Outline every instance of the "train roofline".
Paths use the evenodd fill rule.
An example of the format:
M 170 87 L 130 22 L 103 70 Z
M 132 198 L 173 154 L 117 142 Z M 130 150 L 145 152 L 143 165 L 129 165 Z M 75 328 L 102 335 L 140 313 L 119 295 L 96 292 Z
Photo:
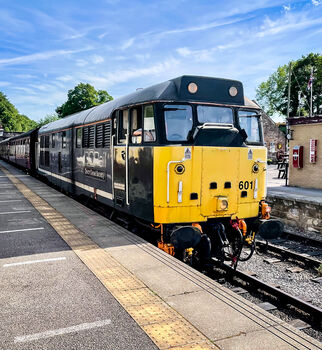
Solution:
M 227 79 L 185 75 L 180 77 L 173 79 L 142 89 L 136 91 L 132 93 L 116 99 L 88 109 L 76 113 L 45 125 L 39 129 L 39 134 L 57 131 L 95 122 L 106 120 L 116 109 L 133 105 L 154 102 L 170 101 L 174 102 L 178 101 L 185 102 L 211 102 L 247 108 L 260 108 L 257 104 L 245 97 L 243 93 L 243 86 L 240 81 Z M 201 87 L 201 93 L 193 95 L 186 91 L 188 82 L 194 82 Z M 237 96 L 229 96 L 228 89 L 233 86 L 237 88 Z M 212 94 L 216 95 L 218 97 L 212 97 Z

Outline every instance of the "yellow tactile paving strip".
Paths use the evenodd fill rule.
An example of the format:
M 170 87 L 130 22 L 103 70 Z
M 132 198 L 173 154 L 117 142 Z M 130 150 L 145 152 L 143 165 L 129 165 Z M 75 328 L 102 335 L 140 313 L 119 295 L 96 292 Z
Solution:
M 13 175 L 4 167 L 0 166 L 1 169 L 24 196 L 47 221 L 64 240 L 84 263 L 95 275 L 107 289 L 118 301 L 156 345 L 160 349 L 187 350 L 198 350 L 219 349 L 215 345 L 210 342 L 207 337 L 199 331 L 168 305 L 135 276 L 114 259 L 111 255 L 101 248 L 87 236 L 72 224 L 62 215 Z

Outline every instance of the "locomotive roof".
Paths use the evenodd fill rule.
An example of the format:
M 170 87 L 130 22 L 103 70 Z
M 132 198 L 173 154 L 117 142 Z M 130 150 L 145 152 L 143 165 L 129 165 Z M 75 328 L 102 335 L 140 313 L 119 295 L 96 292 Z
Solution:
M 106 119 L 110 116 L 112 112 L 118 108 L 151 101 L 182 101 L 189 102 L 193 101 L 206 102 L 212 102 L 251 108 L 259 108 L 257 105 L 244 96 L 242 83 L 235 80 L 195 76 L 182 76 L 147 88 L 138 90 L 130 94 L 91 108 L 74 114 L 42 126 L 39 131 L 40 134 L 61 130 Z M 187 87 L 190 82 L 196 83 L 198 87 L 197 93 L 193 94 L 189 93 Z M 237 95 L 233 97 L 229 95 L 229 88 L 233 86 L 237 88 Z

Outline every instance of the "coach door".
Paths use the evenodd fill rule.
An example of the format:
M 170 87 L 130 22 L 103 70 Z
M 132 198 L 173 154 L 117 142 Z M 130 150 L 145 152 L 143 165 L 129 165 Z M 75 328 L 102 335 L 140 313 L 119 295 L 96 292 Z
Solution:
M 116 120 L 115 139 L 113 153 L 113 184 L 115 206 L 124 207 L 129 204 L 128 191 L 128 156 L 129 148 L 128 150 L 129 120 L 129 110 L 122 110 L 116 112 Z

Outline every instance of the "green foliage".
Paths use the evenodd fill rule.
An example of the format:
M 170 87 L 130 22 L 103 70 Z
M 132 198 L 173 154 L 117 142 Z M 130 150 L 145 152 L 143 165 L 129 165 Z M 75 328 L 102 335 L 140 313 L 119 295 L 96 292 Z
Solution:
M 301 109 L 301 115 L 304 116 L 309 114 L 310 98 L 310 91 L 307 90 L 307 86 L 310 76 L 312 66 L 314 75 L 313 86 L 313 114 L 322 114 L 322 55 L 310 53 L 298 60 L 290 62 L 292 71 L 291 82 L 290 105 L 290 116 L 294 116 L 298 114 L 299 103 L 298 98 L 298 92 L 302 90 L 303 105 Z M 278 114 L 286 116 L 287 112 L 288 80 L 288 65 L 283 65 L 276 70 L 268 79 L 267 81 L 261 83 L 256 90 L 256 99 L 270 117 L 271 115 Z
M 15 107 L 7 98 L 1 91 L 0 94 L 0 123 L 3 127 L 5 131 L 9 131 L 24 132 L 32 129 L 36 127 L 37 123 L 26 116 L 18 113 L 18 111 Z
M 56 112 L 59 117 L 64 117 L 80 111 L 87 109 L 105 102 L 107 102 L 113 99 L 106 91 L 102 90 L 96 90 L 92 85 L 88 84 L 80 83 L 75 88 L 68 91 L 68 98 L 66 102 L 56 108 Z
M 51 114 L 49 114 L 45 117 L 41 119 L 39 120 L 41 121 L 39 121 L 37 126 L 40 127 L 44 125 L 57 120 L 61 118 L 55 113 Z
M 319 277 L 321 277 L 322 275 L 322 265 L 321 263 L 317 269 L 316 267 L 316 271 L 317 271 Z

